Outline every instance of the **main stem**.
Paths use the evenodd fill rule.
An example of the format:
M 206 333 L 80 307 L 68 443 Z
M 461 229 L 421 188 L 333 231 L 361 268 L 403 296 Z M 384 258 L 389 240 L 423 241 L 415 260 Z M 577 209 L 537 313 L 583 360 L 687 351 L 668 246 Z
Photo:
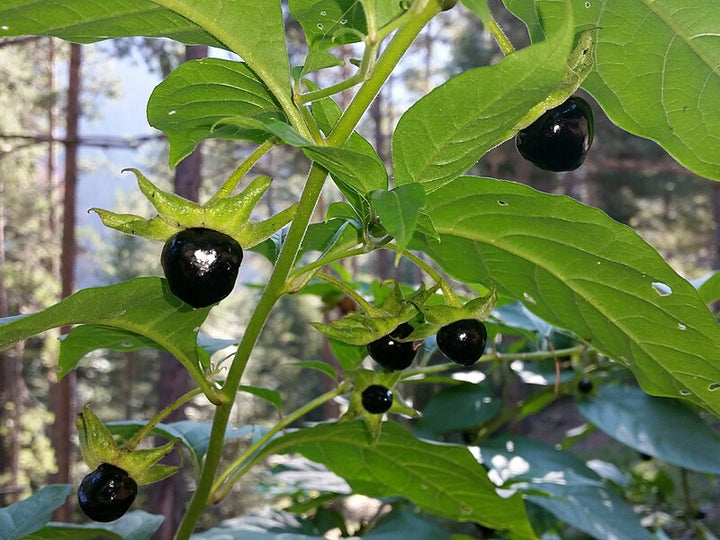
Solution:
M 201 513 L 208 503 L 214 479 L 221 457 L 225 435 L 236 392 L 258 337 L 272 309 L 285 290 L 285 286 L 318 200 L 327 175 L 327 170 L 313 162 L 296 213 L 272 273 L 254 312 L 251 317 L 239 346 L 222 390 L 228 401 L 217 406 L 213 421 L 209 444 L 202 472 L 194 494 L 176 535 L 176 539 L 184 540 L 189 538 Z M 343 145 L 401 58 L 428 21 L 439 12 L 439 3 L 435 0 L 430 0 L 419 13 L 404 26 L 399 29 L 386 48 L 377 64 L 374 76 L 362 85 L 328 139 L 328 145 L 337 146 Z

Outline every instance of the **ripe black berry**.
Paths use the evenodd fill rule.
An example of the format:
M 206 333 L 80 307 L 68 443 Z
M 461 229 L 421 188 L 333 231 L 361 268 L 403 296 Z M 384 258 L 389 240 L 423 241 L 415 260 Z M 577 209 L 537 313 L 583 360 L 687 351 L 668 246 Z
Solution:
M 584 395 L 588 394 L 592 391 L 594 386 L 592 380 L 584 378 L 578 382 L 577 387 L 579 392 Z
M 487 340 L 487 331 L 484 324 L 480 321 L 475 319 L 465 319 L 454 322 L 443 327 L 438 331 L 436 337 L 438 347 L 445 356 L 451 360 L 462 365 L 468 366 L 473 364 L 483 355 Z
M 100 522 L 107 522 L 116 520 L 125 514 L 135 499 L 138 489 L 137 483 L 129 476 L 127 472 L 111 464 L 103 463 L 96 469 L 85 476 L 81 481 L 78 492 L 78 499 L 80 508 L 90 519 Z
M 164 245 L 161 256 L 161 263 L 171 291 L 179 298 L 195 308 L 202 308 L 216 303 L 228 296 L 233 289 L 243 255 L 242 249 L 238 242 L 226 234 L 206 228 L 190 228 L 179 232 L 168 240 Z
M 380 385 L 370 385 L 363 390 L 361 396 L 363 406 L 370 414 L 381 414 L 389 410 L 393 401 L 393 396 L 392 391 L 385 387 Z
M 539 168 L 550 171 L 568 171 L 576 169 L 584 162 L 587 152 L 592 144 L 594 133 L 594 116 L 590 105 L 582 98 L 573 96 L 559 106 L 547 111 L 528 127 L 519 131 L 516 136 L 516 145 L 521 155 Z
M 367 345 L 367 349 L 370 356 L 384 368 L 390 371 L 402 370 L 410 366 L 414 359 L 418 349 L 422 343 L 418 341 L 402 342 L 396 340 L 405 338 L 413 332 L 413 327 L 407 323 L 402 323 L 389 334 Z

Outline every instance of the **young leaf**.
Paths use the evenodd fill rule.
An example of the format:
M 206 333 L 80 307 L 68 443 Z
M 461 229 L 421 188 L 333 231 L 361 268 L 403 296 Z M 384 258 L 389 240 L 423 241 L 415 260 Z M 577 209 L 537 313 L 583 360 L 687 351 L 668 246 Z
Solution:
M 152 536 L 164 521 L 164 516 L 151 514 L 141 511 L 134 511 L 126 514 L 117 520 L 110 523 L 97 523 L 79 524 L 50 522 L 47 526 L 23 538 L 23 540 L 93 540 L 100 538 L 111 540 L 146 540 Z
M 448 81 L 417 102 L 401 117 L 394 135 L 392 148 L 395 182 L 397 186 L 415 182 L 422 183 L 427 192 L 440 188 L 468 169 L 489 150 L 513 136 L 519 128 L 525 127 L 543 112 L 545 98 L 559 89 L 567 72 L 567 64 L 571 49 L 573 36 L 572 13 L 567 11 L 565 21 L 551 37 L 544 41 L 512 54 L 495 65 L 468 70 Z
M 43 527 L 51 518 L 53 511 L 63 505 L 74 488 L 69 484 L 53 484 L 45 487 L 28 498 L 4 508 L 0 508 L 0 540 L 20 540 Z
M 371 195 L 371 200 L 377 215 L 386 231 L 395 238 L 398 247 L 404 249 L 412 237 L 418 223 L 420 211 L 426 205 L 426 196 L 423 187 L 417 183 L 400 186 L 390 191 L 374 191 Z
M 156 87 L 150 97 L 147 110 L 148 120 L 151 125 L 167 134 L 170 142 L 170 166 L 174 166 L 191 152 L 200 141 L 207 138 L 245 139 L 260 143 L 271 137 L 267 132 L 255 129 L 244 129 L 234 126 L 218 124 L 221 119 L 231 116 L 278 118 L 283 118 L 280 107 L 273 95 L 258 76 L 245 63 L 218 58 L 207 58 L 187 62 L 181 65 Z
M 717 29 L 720 25 L 720 12 L 715 5 L 704 0 L 682 0 L 678 2 L 647 2 L 640 0 L 594 0 L 590 2 L 573 2 L 576 30 L 597 28 L 594 68 L 582 85 L 600 104 L 611 120 L 627 131 L 656 141 L 684 166 L 708 178 L 720 180 L 720 155 L 716 152 L 720 120 L 716 112 L 720 103 L 720 50 Z M 506 0 L 505 4 L 532 28 L 536 28 L 526 0 Z M 556 0 L 536 0 L 535 4 L 541 8 Z
M 345 479 L 355 492 L 372 497 L 403 496 L 427 512 L 460 521 L 473 521 L 495 529 L 508 530 L 518 538 L 535 538 L 526 516 L 522 501 L 518 496 L 503 499 L 497 495 L 484 470 L 464 447 L 452 445 L 440 445 L 421 441 L 393 422 L 384 423 L 381 436 L 375 445 L 371 444 L 369 434 L 362 422 L 345 422 L 337 424 L 322 424 L 279 437 L 266 446 L 261 455 L 295 452 L 324 465 Z
M 686 469 L 713 474 L 720 474 L 720 441 L 717 434 L 687 405 L 677 400 L 652 397 L 633 387 L 623 387 L 601 386 L 592 397 L 579 400 L 578 407 L 582 415 L 598 428 L 617 440 L 641 452 Z
M 716 360 L 720 346 L 720 328 L 693 287 L 674 272 L 660 256 L 631 229 L 616 222 L 600 211 L 583 205 L 567 197 L 544 194 L 521 184 L 484 178 L 461 177 L 429 195 L 427 209 L 441 238 L 440 242 L 418 234 L 410 246 L 426 252 L 450 274 L 466 282 L 497 286 L 498 293 L 518 299 L 536 314 L 557 327 L 568 329 L 601 352 L 631 368 L 646 393 L 668 397 L 685 397 L 720 415 L 720 392 L 713 391 L 720 382 L 720 368 Z

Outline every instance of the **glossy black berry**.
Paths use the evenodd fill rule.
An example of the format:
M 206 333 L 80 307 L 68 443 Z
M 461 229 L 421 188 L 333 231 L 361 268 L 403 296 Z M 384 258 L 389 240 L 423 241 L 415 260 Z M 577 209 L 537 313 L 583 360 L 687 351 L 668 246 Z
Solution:
M 557 107 L 548 110 L 531 125 L 519 131 L 516 136 L 516 147 L 523 157 L 541 169 L 558 172 L 577 169 L 583 163 L 593 140 L 594 132 L 594 116 L 590 105 L 582 98 L 573 96 Z
M 202 308 L 216 303 L 228 296 L 233 289 L 243 255 L 242 249 L 238 242 L 226 234 L 206 228 L 190 228 L 179 232 L 168 240 L 164 245 L 161 256 L 161 263 L 171 291 L 179 298 L 195 308 Z
M 136 497 L 138 489 L 137 483 L 129 476 L 127 472 L 111 464 L 104 463 L 83 478 L 79 486 L 78 495 L 79 506 L 88 518 L 100 522 L 107 522 L 116 520 L 126 513 Z
M 361 396 L 362 404 L 366 411 L 372 414 L 381 414 L 389 410 L 393 401 L 393 396 L 392 391 L 385 387 L 380 385 L 370 385 L 363 390 Z
M 485 349 L 487 338 L 487 331 L 484 324 L 480 321 L 476 319 L 464 319 L 452 323 L 440 328 L 436 336 L 438 348 L 449 359 L 457 363 L 467 366 L 474 364 L 482 355 Z
M 409 336 L 413 331 L 413 327 L 407 323 L 402 323 L 389 334 L 367 345 L 367 349 L 370 356 L 384 368 L 390 371 L 402 370 L 410 366 L 413 361 L 422 342 L 416 341 L 402 342 L 398 340 Z
M 577 387 L 579 392 L 584 395 L 591 393 L 594 387 L 593 382 L 589 379 L 584 378 L 577 382 Z

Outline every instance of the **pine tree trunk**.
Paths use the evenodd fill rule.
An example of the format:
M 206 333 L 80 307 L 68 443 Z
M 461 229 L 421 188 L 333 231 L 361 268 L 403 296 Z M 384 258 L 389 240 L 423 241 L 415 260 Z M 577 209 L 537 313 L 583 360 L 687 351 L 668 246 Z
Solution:
M 66 120 L 65 164 L 64 173 L 63 218 L 60 270 L 61 276 L 61 293 L 63 298 L 72 294 L 75 282 L 75 262 L 77 249 L 75 231 L 78 137 L 80 110 L 81 68 L 81 45 L 71 44 Z M 76 376 L 74 370 L 57 383 L 51 384 L 50 399 L 55 416 L 55 420 L 52 431 L 52 437 L 58 471 L 52 480 L 56 483 L 72 483 L 73 448 L 71 442 L 76 416 L 75 394 L 76 390 Z M 61 521 L 71 521 L 71 508 L 68 502 L 56 511 L 54 519 Z M 61 329 L 61 333 L 66 333 L 68 329 Z

